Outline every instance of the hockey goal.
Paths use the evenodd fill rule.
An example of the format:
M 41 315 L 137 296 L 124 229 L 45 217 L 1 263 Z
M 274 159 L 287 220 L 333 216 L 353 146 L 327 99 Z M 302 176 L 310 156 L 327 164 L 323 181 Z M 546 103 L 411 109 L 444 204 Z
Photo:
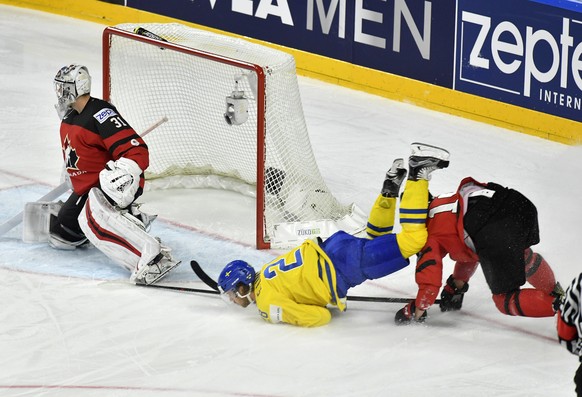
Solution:
M 124 24 L 106 28 L 103 35 L 103 97 L 114 104 L 138 132 L 164 116 L 169 120 L 145 138 L 150 150 L 150 166 L 146 172 L 147 188 L 191 187 L 212 187 L 233 190 L 256 198 L 256 248 L 288 248 L 317 235 L 325 238 L 339 229 L 355 234 L 365 229 L 366 216 L 354 205 L 343 205 L 331 194 L 318 169 L 311 147 L 302 108 L 293 57 L 289 54 L 247 41 L 172 23 L 168 24 Z

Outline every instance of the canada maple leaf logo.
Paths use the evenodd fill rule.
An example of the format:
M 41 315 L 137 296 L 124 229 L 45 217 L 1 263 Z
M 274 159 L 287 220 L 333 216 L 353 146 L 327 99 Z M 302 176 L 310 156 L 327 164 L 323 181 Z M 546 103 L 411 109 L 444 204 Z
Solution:
M 68 137 L 68 136 L 65 138 L 63 150 L 65 159 L 65 165 L 67 169 L 78 170 L 77 164 L 79 160 L 79 157 L 78 157 L 75 149 L 70 145 L 70 141 Z

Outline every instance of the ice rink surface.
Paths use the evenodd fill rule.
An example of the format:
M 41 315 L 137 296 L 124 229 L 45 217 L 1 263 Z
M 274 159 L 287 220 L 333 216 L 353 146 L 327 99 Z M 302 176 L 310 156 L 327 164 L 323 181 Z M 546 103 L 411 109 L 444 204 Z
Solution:
M 442 313 L 434 306 L 425 325 L 396 327 L 392 318 L 402 304 L 351 302 L 347 313 L 335 313 L 331 324 L 315 329 L 265 324 L 254 310 L 230 307 L 217 297 L 137 287 L 128 283 L 129 275 L 96 250 L 57 252 L 42 244 L 23 244 L 19 228 L 0 238 L 0 396 L 177 396 L 431 396 L 493 396 L 497 397 L 574 396 L 572 378 L 579 361 L 557 343 L 554 318 L 514 318 L 498 313 L 479 269 L 473 279 L 461 313 Z M 408 156 L 410 142 L 419 141 L 447 147 L 451 153 L 451 167 L 432 176 L 431 189 L 434 195 L 455 190 L 462 177 L 471 176 L 481 181 L 492 181 L 521 190 L 538 206 L 542 241 L 536 248 L 549 262 L 564 287 L 580 272 L 582 172 L 582 149 L 556 143 L 300 77 L 300 89 L 315 156 L 331 191 L 344 203 L 354 202 L 367 213 L 381 186 L 385 172 L 394 158 Z M 59 184 L 62 164 L 52 80 L 60 66 L 72 63 L 86 64 L 93 76 L 93 95 L 101 97 L 101 25 L 0 5 L 0 223 L 21 210 L 24 203 L 35 200 Z M 278 252 L 254 250 L 254 200 L 236 194 L 204 190 L 147 192 L 142 199 L 145 209 L 160 215 L 152 231 L 172 247 L 183 264 L 165 280 L 167 284 L 205 288 L 188 267 L 189 259 L 197 259 L 214 278 L 225 263 L 239 257 L 259 266 Z M 410 267 L 379 281 L 367 282 L 350 292 L 360 295 L 410 297 L 416 293 L 413 260 Z M 446 262 L 445 277 L 452 271 L 452 262 Z

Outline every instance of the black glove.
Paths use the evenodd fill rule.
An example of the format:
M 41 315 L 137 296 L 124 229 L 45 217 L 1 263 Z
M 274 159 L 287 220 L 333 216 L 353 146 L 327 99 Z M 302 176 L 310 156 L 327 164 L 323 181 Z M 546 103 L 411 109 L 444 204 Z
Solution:
M 421 317 L 417 320 L 415 318 L 415 311 L 416 309 L 414 300 L 412 300 L 404 307 L 397 312 L 395 316 L 395 321 L 396 325 L 407 325 L 412 322 L 423 323 L 427 317 L 427 311 L 424 311 Z
M 469 284 L 467 283 L 460 289 L 455 286 L 454 279 L 452 275 L 447 279 L 446 284 L 441 293 L 441 299 L 439 305 L 442 312 L 452 311 L 456 311 L 461 309 L 463 300 L 464 293 L 468 292 Z

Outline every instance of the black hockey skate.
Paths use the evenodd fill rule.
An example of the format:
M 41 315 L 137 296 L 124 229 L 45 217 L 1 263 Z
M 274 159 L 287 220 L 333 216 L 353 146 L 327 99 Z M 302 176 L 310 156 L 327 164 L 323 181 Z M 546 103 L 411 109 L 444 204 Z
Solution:
M 387 197 L 398 197 L 399 192 L 401 185 L 407 174 L 407 170 L 404 166 L 404 161 L 401 157 L 397 159 L 395 159 L 391 167 L 387 172 L 385 178 L 381 192 L 382 196 Z
M 416 142 L 411 144 L 412 153 L 409 159 L 409 175 L 408 179 L 413 180 L 430 180 L 430 174 L 437 169 L 447 168 L 449 164 L 449 159 L 450 155 L 448 151 L 442 148 L 422 143 Z

